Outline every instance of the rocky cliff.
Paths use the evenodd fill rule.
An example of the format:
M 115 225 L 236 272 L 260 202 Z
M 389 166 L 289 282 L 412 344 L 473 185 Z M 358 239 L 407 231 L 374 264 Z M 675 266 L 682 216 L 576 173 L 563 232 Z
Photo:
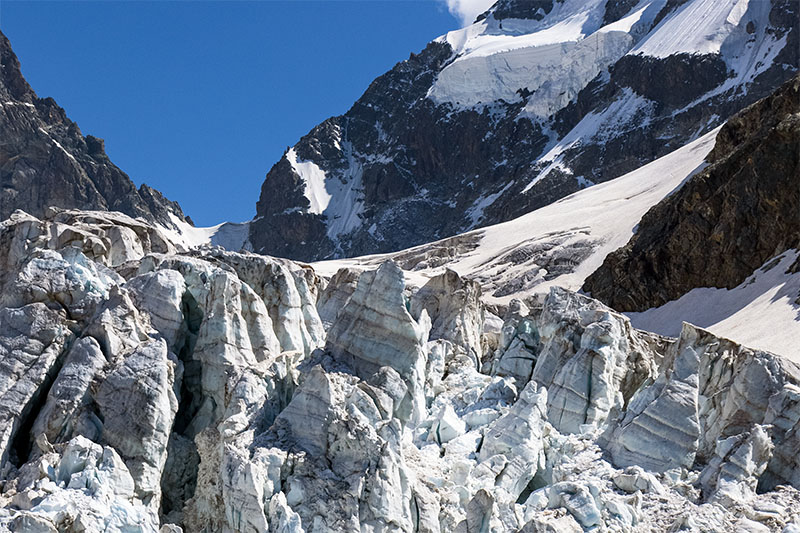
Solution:
M 473 228 L 511 219 L 590 185 L 613 179 L 672 151 L 723 123 L 731 114 L 767 95 L 798 70 L 798 10 L 796 1 L 650 0 L 639 2 L 603 0 L 547 0 L 532 2 L 501 0 L 470 27 L 444 35 L 375 80 L 346 114 L 326 120 L 290 148 L 266 175 L 249 237 L 256 251 L 307 260 L 392 251 L 450 236 Z
M 770 259 L 800 245 L 800 77 L 795 77 L 770 96 L 752 105 L 731 118 L 720 130 L 715 146 L 707 158 L 708 166 L 671 195 L 648 211 L 628 244 L 608 256 L 601 267 L 586 280 L 584 290 L 615 308 L 624 311 L 643 311 L 677 299 L 696 287 L 735 288 Z
M 158 191 L 144 184 L 138 189 L 128 176 L 110 161 L 105 152 L 103 140 L 93 136 L 84 136 L 76 124 L 69 119 L 63 109 L 51 98 L 39 98 L 24 79 L 20 70 L 20 64 L 4 34 L 0 33 L 0 165 L 0 218 L 5 219 L 17 208 L 41 217 L 49 207 L 114 210 L 172 227 L 173 223 L 170 215 L 186 220 L 178 204 L 168 200 Z
M 287 261 L 211 248 L 180 253 L 160 229 L 116 213 L 61 211 L 40 219 L 18 212 L 0 225 L 0 417 L 0 530 L 18 532 L 232 532 L 375 531 L 423 532 L 650 531 L 795 531 L 800 525 L 800 466 L 796 454 L 800 424 L 800 367 L 782 357 L 747 348 L 687 324 L 677 340 L 634 329 L 626 318 L 592 298 L 554 287 L 534 308 L 514 300 L 501 320 L 482 306 L 480 285 L 447 271 L 416 290 L 405 285 L 403 271 L 392 261 L 366 271 L 345 271 L 326 282 L 308 268 Z

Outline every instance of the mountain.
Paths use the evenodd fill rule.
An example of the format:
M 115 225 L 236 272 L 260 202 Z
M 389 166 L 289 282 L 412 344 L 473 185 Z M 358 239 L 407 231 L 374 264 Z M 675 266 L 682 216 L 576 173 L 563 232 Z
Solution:
M 449 269 L 481 285 L 484 300 L 501 316 L 516 298 L 535 307 L 553 286 L 585 291 L 615 309 L 627 313 L 634 326 L 665 335 L 679 336 L 683 322 L 690 322 L 738 342 L 791 357 L 798 357 L 800 302 L 800 121 L 800 76 L 796 76 L 773 93 L 735 115 L 726 124 L 679 149 L 617 179 L 591 187 L 510 221 L 394 253 L 312 263 L 317 272 L 343 280 L 392 259 L 406 271 L 407 282 L 418 287 Z M 348 294 L 323 294 L 320 315 L 329 322 L 335 314 L 326 302 L 342 302 Z
M 255 251 L 306 260 L 313 260 L 394 251 L 518 217 L 586 187 L 621 176 L 709 132 L 745 106 L 769 94 L 798 70 L 798 4 L 792 0 L 541 0 L 531 1 L 501 0 L 469 27 L 445 34 L 374 81 L 347 113 L 324 121 L 291 147 L 266 175 L 249 239 Z
M 409 283 L 419 287 L 448 268 L 481 284 L 484 302 L 503 307 L 508 306 L 512 299 L 525 299 L 538 292 L 546 292 L 555 285 L 578 291 L 587 278 L 600 267 L 607 256 L 625 245 L 637 229 L 644 214 L 676 190 L 706 164 L 705 159 L 714 147 L 717 131 L 715 130 L 685 146 L 617 179 L 585 189 L 512 220 L 396 252 L 311 263 L 324 276 L 331 276 L 340 268 L 369 269 L 391 259 L 407 272 Z
M 794 531 L 800 524 L 800 408 L 800 366 L 788 359 L 738 344 L 686 323 L 676 339 L 636 330 L 625 316 L 588 297 L 555 286 L 533 307 L 514 301 L 500 320 L 483 306 L 480 284 L 446 271 L 419 288 L 405 286 L 403 271 L 391 260 L 353 277 L 320 278 L 312 268 L 291 261 L 212 248 L 182 252 L 161 228 L 118 213 L 65 210 L 40 219 L 18 211 L 0 224 L 0 531 L 19 533 L 110 533 L 395 531 L 401 533 L 643 531 Z M 321 317 L 327 294 L 348 294 L 327 325 Z M 694 146 L 695 152 L 710 147 L 708 137 Z
M 188 221 L 178 204 L 167 199 L 158 191 L 144 184 L 138 188 L 125 173 L 112 163 L 105 152 L 103 140 L 90 135 L 84 136 L 76 124 L 69 119 L 63 109 L 51 98 L 39 98 L 24 79 L 20 70 L 20 64 L 7 38 L 0 32 L 0 132 L 0 218 L 5 219 L 16 209 L 21 209 L 35 216 L 43 216 L 49 207 L 118 211 L 172 228 L 176 220 L 184 222 Z
M 344 531 L 413 533 L 800 532 L 800 76 L 782 65 L 798 41 L 793 4 L 746 1 L 503 0 L 463 31 L 450 33 L 378 80 L 347 115 L 329 120 L 285 154 L 268 175 L 258 208 L 268 210 L 249 223 L 195 228 L 162 196 L 139 189 L 102 154 L 102 141 L 84 136 L 52 101 L 38 99 L 23 80 L 6 40 L 3 58 L 3 203 L 16 209 L 0 225 L 0 533 L 320 533 Z M 438 232 L 456 234 L 398 251 L 307 264 L 238 250 L 272 242 L 283 255 L 327 256 L 427 239 Z M 48 208 L 48 204 L 88 203 L 94 209 Z M 7 189 L 6 183 L 27 183 L 28 197 Z M 512 161 L 484 172 L 501 155 Z

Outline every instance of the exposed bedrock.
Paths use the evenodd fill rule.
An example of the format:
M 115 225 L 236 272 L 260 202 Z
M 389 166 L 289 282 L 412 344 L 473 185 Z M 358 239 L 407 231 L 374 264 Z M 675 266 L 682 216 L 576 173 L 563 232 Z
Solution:
M 22 75 L 19 62 L 6 36 L 0 32 L 0 57 L 3 67 L 0 71 L 0 129 L 3 133 L 3 147 L 0 151 L 0 219 L 6 219 L 15 209 L 23 209 L 36 216 L 44 216 L 49 208 L 113 210 L 123 212 L 132 217 L 142 217 L 152 223 L 173 227 L 173 218 L 187 220 L 178 204 L 167 199 L 158 191 L 144 184 L 137 188 L 133 181 L 111 161 L 105 152 L 103 139 L 83 134 L 76 123 L 69 119 L 65 111 L 51 98 L 39 98 Z
M 730 119 L 720 130 L 714 148 L 707 158 L 710 165 L 695 175 L 677 191 L 646 212 L 629 243 L 608 256 L 601 267 L 586 280 L 583 289 L 619 311 L 640 311 L 665 304 L 698 287 L 734 288 L 770 259 L 800 245 L 800 167 L 800 77 L 796 76 L 771 95 L 745 109 Z

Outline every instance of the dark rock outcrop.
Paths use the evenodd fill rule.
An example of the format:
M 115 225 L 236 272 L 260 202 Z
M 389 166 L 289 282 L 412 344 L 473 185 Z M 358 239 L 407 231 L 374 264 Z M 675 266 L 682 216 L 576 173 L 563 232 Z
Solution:
M 420 54 L 414 55 L 374 81 L 365 93 L 344 116 L 331 118 L 316 127 L 293 147 L 298 160 L 312 161 L 343 188 L 354 187 L 363 204 L 359 228 L 336 239 L 329 236 L 327 216 L 309 212 L 310 203 L 304 194 L 304 183 L 285 154 L 267 174 L 256 209 L 257 215 L 251 226 L 251 239 L 257 252 L 308 260 L 406 248 L 411 243 L 422 243 L 455 234 L 465 229 L 465 214 L 480 195 L 499 191 L 505 183 L 505 176 L 522 172 L 544 147 L 547 139 L 539 125 L 527 120 L 514 121 L 524 103 L 500 104 L 504 118 L 498 122 L 492 109 L 473 110 L 452 114 L 449 106 L 436 106 L 426 95 L 437 74 L 450 59 L 452 49 L 446 43 L 432 42 Z M 514 140 L 515 152 L 509 153 L 504 143 L 485 142 L 486 134 Z M 552 195 L 551 202 L 564 193 Z
M 564 0 L 499 0 L 488 10 L 477 17 L 476 21 L 480 21 L 485 19 L 489 16 L 493 16 L 496 20 L 511 19 L 524 19 L 541 20 L 553 9 L 554 1 L 558 2 Z
M 70 209 L 113 210 L 171 227 L 173 223 L 168 215 L 173 214 L 180 219 L 187 220 L 177 203 L 168 200 L 159 192 L 143 184 L 139 189 L 124 172 L 111 162 L 106 153 L 103 140 L 93 136 L 84 136 L 76 124 L 69 119 L 63 109 L 51 98 L 39 98 L 25 80 L 20 70 L 20 64 L 4 34 L 0 33 L 0 133 L 0 219 L 5 219 L 17 208 L 36 216 L 43 216 L 48 206 Z
M 800 246 L 800 132 L 800 76 L 796 76 L 770 96 L 752 105 L 731 118 L 719 132 L 714 148 L 708 157 L 709 166 L 693 177 L 679 190 L 655 206 L 643 217 L 637 232 L 626 246 L 609 255 L 601 267 L 588 278 L 583 288 L 615 309 L 623 311 L 641 311 L 676 299 L 696 287 L 734 288 L 768 260 L 784 251 Z

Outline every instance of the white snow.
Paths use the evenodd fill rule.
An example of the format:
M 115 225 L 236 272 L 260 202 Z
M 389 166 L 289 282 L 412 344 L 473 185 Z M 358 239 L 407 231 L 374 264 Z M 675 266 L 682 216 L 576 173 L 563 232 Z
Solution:
M 32 108 L 36 108 L 33 104 L 25 102 L 24 102 L 5 101 L 7 102 L 4 102 L 0 103 L 0 108 L 8 106 L 15 106 L 19 105 L 28 107 Z
M 637 127 L 644 126 L 642 122 L 633 122 L 638 113 L 642 110 L 654 104 L 644 97 L 636 94 L 629 88 L 624 88 L 622 96 L 613 101 L 607 108 L 599 112 L 592 112 L 588 114 L 566 135 L 552 146 L 545 155 L 541 157 L 539 161 L 550 163 L 522 190 L 525 192 L 542 179 L 553 169 L 560 169 L 568 174 L 572 172 L 561 163 L 561 154 L 566 150 L 590 139 L 600 142 L 615 135 L 633 125 Z
M 225 222 L 211 227 L 195 227 L 182 220 L 170 212 L 169 217 L 176 228 L 168 228 L 160 225 L 160 228 L 174 244 L 190 249 L 197 248 L 205 245 L 220 246 L 231 251 L 252 250 L 249 240 L 249 228 L 250 222 L 236 223 Z
M 512 186 L 514 182 L 510 182 L 504 187 L 495 193 L 482 197 L 478 198 L 474 203 L 467 211 L 467 215 L 471 222 L 471 227 L 474 227 L 480 220 L 483 215 L 484 210 L 488 207 Z
M 603 27 L 598 31 L 622 31 L 628 33 L 639 31 L 650 26 L 655 17 L 665 4 L 667 0 L 649 1 L 645 0 L 640 2 L 628 15 L 617 21 Z
M 428 95 L 435 103 L 449 103 L 468 107 L 500 100 L 513 101 L 520 99 L 519 89 L 535 92 L 529 113 L 541 116 L 548 116 L 565 105 L 593 78 L 606 66 L 625 54 L 633 44 L 633 39 L 625 32 L 597 32 L 587 37 L 586 30 L 594 25 L 590 20 L 597 17 L 598 2 L 594 0 L 586 3 L 570 2 L 575 11 L 546 27 L 532 33 L 517 34 L 506 27 L 502 30 L 494 27 L 496 21 L 483 21 L 468 28 L 448 34 L 446 39 L 457 51 L 458 58 L 440 72 Z
M 587 276 L 599 267 L 607 254 L 627 243 L 640 219 L 649 208 L 669 194 L 700 166 L 713 145 L 717 129 L 689 145 L 617 179 L 588 188 L 512 221 L 486 228 L 478 254 L 470 255 L 449 266 L 458 272 L 473 276 L 484 273 L 487 268 L 505 272 L 510 280 L 514 275 L 514 267 L 494 261 L 503 253 L 534 237 L 557 232 L 571 232 L 580 227 L 589 227 L 590 238 L 599 245 L 573 272 L 535 286 L 534 292 L 543 292 L 556 285 L 578 290 Z M 497 299 L 505 303 L 518 294 Z M 579 233 L 573 239 L 584 239 Z
M 730 33 L 720 46 L 719 53 L 733 74 L 716 88 L 703 95 L 695 101 L 688 104 L 682 109 L 674 111 L 673 115 L 681 114 L 686 108 L 695 106 L 704 101 L 754 80 L 760 74 L 772 66 L 776 57 L 785 46 L 787 34 L 777 39 L 774 35 L 768 32 L 770 6 L 769 2 L 754 1 L 748 4 L 748 9 L 742 18 L 738 20 L 738 26 L 731 29 Z M 753 23 L 753 34 L 747 34 L 746 27 L 749 22 Z
M 743 26 L 749 19 L 746 15 L 749 8 L 759 10 L 763 7 L 756 4 L 762 4 L 768 8 L 769 2 L 745 0 L 693 0 L 678 8 L 676 12 L 665 18 L 650 35 L 631 51 L 632 54 L 641 54 L 661 58 L 680 53 L 703 54 L 719 53 L 724 41 L 735 32 L 744 32 Z
M 671 336 L 678 336 L 683 321 L 708 329 L 713 333 L 750 347 L 778 353 L 800 364 L 800 304 L 794 302 L 800 298 L 800 274 L 787 274 L 787 270 L 800 254 L 796 251 L 790 251 L 768 261 L 742 284 L 730 290 L 717 288 L 696 288 L 678 299 L 662 306 L 639 313 L 627 313 L 635 327 Z
M 360 226 L 361 222 L 359 215 L 363 210 L 363 201 L 361 194 L 363 162 L 372 163 L 376 162 L 384 163 L 392 160 L 387 157 L 362 158 L 353 153 L 352 144 L 345 140 L 339 140 L 339 146 L 344 156 L 348 161 L 347 170 L 343 178 L 329 177 L 315 162 L 299 160 L 293 147 L 285 155 L 305 184 L 305 196 L 309 199 L 310 205 L 308 212 L 325 216 L 328 236 L 336 243 L 338 236 L 349 232 Z
M 294 148 L 290 148 L 286 155 L 286 157 L 305 184 L 305 196 L 309 200 L 310 204 L 309 212 L 315 214 L 322 214 L 328 206 L 332 196 L 327 191 L 325 185 L 326 176 L 324 171 L 312 161 L 299 161 Z
M 614 23 L 601 27 L 606 4 L 599 0 L 567 0 L 555 4 L 551 12 L 541 21 L 505 20 L 500 23 L 491 18 L 450 33 L 441 38 L 453 47 L 455 59 L 440 72 L 427 96 L 437 103 L 448 103 L 465 107 L 485 105 L 498 100 L 519 101 L 521 88 L 532 92 L 525 109 L 525 117 L 547 117 L 568 104 L 591 79 L 630 50 L 663 5 L 666 0 L 642 0 L 629 15 Z
M 437 40 L 449 43 L 454 50 L 453 59 L 439 74 L 427 96 L 438 104 L 446 103 L 459 107 L 485 106 L 495 101 L 521 101 L 521 89 L 532 92 L 522 116 L 540 118 L 549 116 L 569 103 L 591 79 L 625 54 L 638 54 L 662 58 L 681 53 L 702 54 L 719 54 L 736 75 L 724 83 L 719 90 L 725 90 L 749 80 L 771 65 L 770 59 L 784 46 L 765 31 L 769 24 L 770 2 L 755 0 L 690 0 L 665 17 L 656 28 L 645 35 L 655 17 L 666 4 L 666 0 L 641 0 L 624 18 L 602 27 L 605 2 L 598 0 L 566 0 L 554 3 L 552 11 L 540 21 L 511 19 L 499 22 L 489 18 L 443 36 Z M 752 33 L 746 32 L 750 23 Z
M 68 151 L 57 141 L 44 129 L 40 127 L 39 131 L 45 134 L 55 145 L 58 148 L 66 155 L 72 160 L 77 163 L 76 158 Z

